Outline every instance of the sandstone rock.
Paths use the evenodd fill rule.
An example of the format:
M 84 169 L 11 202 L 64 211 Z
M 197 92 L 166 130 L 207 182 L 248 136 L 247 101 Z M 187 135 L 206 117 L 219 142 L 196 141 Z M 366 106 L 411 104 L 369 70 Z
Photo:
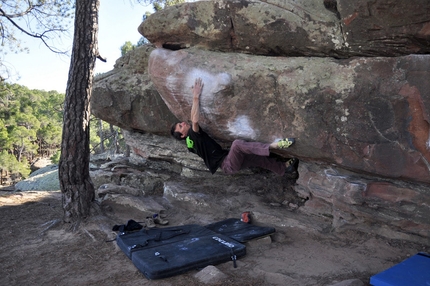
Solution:
M 172 122 L 177 120 L 168 109 L 150 80 L 146 72 L 149 53 L 154 47 L 149 46 L 145 46 L 128 53 L 117 61 L 113 70 L 105 74 L 96 77 L 93 87 L 93 94 L 91 98 L 91 111 L 95 116 L 112 124 L 128 130 L 136 130 L 154 133 L 155 134 L 168 134 Z
M 308 1 L 304 0 L 297 1 L 266 0 L 262 1 L 245 1 L 225 0 L 223 1 L 201 1 L 172 6 L 150 15 L 139 27 L 138 31 L 152 43 L 158 46 L 176 50 L 194 46 L 210 50 L 228 52 L 241 52 L 261 55 L 284 56 L 321 56 L 340 57 L 363 56 L 395 56 L 430 52 L 429 42 L 430 38 L 430 3 L 426 0 L 404 0 L 392 2 L 391 0 L 369 2 L 364 0 L 357 1 L 343 0 Z
M 121 179 L 119 174 L 115 174 L 109 171 L 99 170 L 97 169 L 90 172 L 91 179 L 92 181 L 95 189 L 97 189 L 101 186 L 105 184 L 109 184 L 118 185 L 120 184 Z
M 342 53 L 342 36 L 339 21 L 335 14 L 325 9 L 323 1 L 288 1 L 268 1 L 201 1 L 168 7 L 149 16 L 138 28 L 139 32 L 151 42 L 157 46 L 172 49 L 179 49 L 195 46 L 212 50 L 242 52 L 253 54 L 280 56 L 309 55 L 321 56 Z
M 380 0 L 371 2 L 362 0 L 288 1 L 276 0 L 246 1 L 203 1 L 171 7 L 150 16 L 138 29 L 156 45 L 180 51 L 170 51 L 147 46 L 140 47 L 118 60 L 112 72 L 96 77 L 91 105 L 96 116 L 125 129 L 125 138 L 132 151 L 130 162 L 142 168 L 150 168 L 163 176 L 151 176 L 151 172 L 117 173 L 109 180 L 101 174 L 96 184 L 108 183 L 146 186 L 148 190 L 163 190 L 168 201 L 207 210 L 207 216 L 200 218 L 209 222 L 216 215 L 210 207 L 217 199 L 200 191 L 225 192 L 229 197 L 221 202 L 227 208 L 240 210 L 244 201 L 254 205 L 254 219 L 277 226 L 295 226 L 321 232 L 346 230 L 352 228 L 392 238 L 423 242 L 430 237 L 428 218 L 430 214 L 428 187 L 430 183 L 430 112 L 429 55 L 413 55 L 391 58 L 373 56 L 395 56 L 429 52 L 429 2 L 425 0 L 400 1 Z M 295 147 L 276 154 L 285 157 L 295 156 L 300 158 L 300 176 L 294 189 L 301 198 L 301 202 L 273 194 L 265 197 L 266 201 L 281 206 L 266 211 L 252 192 L 266 196 L 269 181 L 272 189 L 282 192 L 286 183 L 269 176 L 258 177 L 250 170 L 246 185 L 241 177 L 228 177 L 219 172 L 211 177 L 198 157 L 188 152 L 182 143 L 167 137 L 173 120 L 189 120 L 191 105 L 191 87 L 196 77 L 201 77 L 205 84 L 201 100 L 201 126 L 226 148 L 236 138 L 268 142 L 286 136 L 297 137 Z M 304 55 L 331 56 L 325 58 L 269 57 L 276 55 Z M 306 222 L 296 219 L 295 213 L 311 214 Z M 372 56 L 339 60 L 333 59 L 351 56 Z M 205 178 L 205 184 L 196 183 L 195 178 Z M 280 281 L 286 277 L 271 277 Z M 279 214 L 288 210 L 288 216 Z
M 160 165 L 160 169 L 169 169 L 178 173 L 188 172 L 184 170 L 194 170 L 194 176 L 210 176 L 207 171 L 207 168 L 199 157 L 188 151 L 183 142 L 181 142 L 171 137 L 167 137 L 150 134 L 144 134 L 125 131 L 124 136 L 127 145 L 131 147 L 131 151 L 135 154 L 140 157 L 140 161 L 136 164 L 143 165 L 150 163 L 153 165 L 155 163 L 145 159 L 157 160 Z M 167 164 L 170 166 L 161 166 Z M 172 164 L 170 163 L 176 163 L 179 165 Z
M 168 199 L 172 199 L 178 201 L 191 203 L 193 205 L 200 207 L 209 207 L 211 198 L 206 194 L 200 193 L 196 193 L 189 190 L 189 186 L 187 185 L 175 183 L 176 184 L 169 183 L 165 183 L 164 188 L 164 192 L 163 196 Z
M 339 165 L 359 173 L 372 173 L 384 177 L 430 183 L 430 172 L 428 166 L 430 158 L 429 146 L 430 90 L 428 85 L 430 56 L 412 56 L 393 58 L 359 58 L 351 60 L 337 60 L 326 58 L 274 58 L 210 52 L 191 48 L 186 50 L 172 51 L 157 49 L 151 52 L 149 63 L 149 71 L 152 81 L 169 108 L 179 120 L 189 119 L 192 102 L 191 87 L 198 76 L 203 79 L 204 87 L 200 100 L 201 107 L 200 124 L 210 135 L 222 141 L 231 141 L 236 138 L 270 143 L 285 136 L 297 138 L 295 146 L 286 150 L 295 156 Z
M 58 169 L 58 165 L 53 164 L 49 164 L 47 165 L 42 167 L 32 172 L 29 176 L 30 177 L 32 177 L 44 174 L 45 173 L 53 171 Z M 42 166 L 41 164 L 40 166 Z
M 52 165 L 44 168 L 40 169 L 33 174 L 28 178 L 19 182 L 15 186 L 15 190 L 18 191 L 56 191 L 60 190 L 58 175 L 58 166 Z
M 195 276 L 199 281 L 200 283 L 205 284 L 214 284 L 221 283 L 223 279 L 224 280 L 228 277 L 217 268 L 215 266 L 209 265 L 198 272 Z
M 35 162 L 31 164 L 30 168 L 31 172 L 34 172 L 38 170 L 48 166 L 52 164 L 52 161 L 48 158 L 40 158 L 35 161 Z
M 156 213 L 165 208 L 157 202 L 152 198 L 148 197 L 142 198 L 144 197 L 137 197 L 132 195 L 110 194 L 106 194 L 103 198 L 99 199 L 101 203 L 102 207 L 106 205 L 122 205 L 123 207 L 135 209 L 141 213 L 137 219 L 141 220 L 147 216 Z
M 132 188 L 127 185 L 104 184 L 95 190 L 96 197 L 102 197 L 106 195 L 107 194 L 127 194 L 135 196 L 140 196 L 146 194 L 139 189 Z
M 429 214 L 430 196 L 425 185 L 420 187 L 413 183 L 384 181 L 376 181 L 371 177 L 362 176 L 358 177 L 345 170 L 317 166 L 302 162 L 299 168 L 300 177 L 297 181 L 296 191 L 308 199 L 303 207 L 299 211 L 319 216 L 332 218 L 333 229 L 340 230 L 353 226 L 358 228 L 366 223 L 381 223 L 393 231 L 389 234 L 393 238 L 401 239 L 404 235 L 396 230 L 414 234 L 418 237 L 428 237 L 430 226 L 428 219 Z M 386 236 L 388 228 L 368 227 L 366 231 Z
M 337 2 L 337 9 L 341 19 L 342 30 L 344 39 L 344 45 L 348 47 L 350 55 L 371 56 L 397 56 L 411 54 L 426 54 L 430 53 L 430 48 L 429 44 L 430 38 L 430 2 L 426 0 L 403 0 L 399 1 L 383 0 L 374 1 L 360 0 L 353 1 L 349 0 L 327 0 L 324 2 Z

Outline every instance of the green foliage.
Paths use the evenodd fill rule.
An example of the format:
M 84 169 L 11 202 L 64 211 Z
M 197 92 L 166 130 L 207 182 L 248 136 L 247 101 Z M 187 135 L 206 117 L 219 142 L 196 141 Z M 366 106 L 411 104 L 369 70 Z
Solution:
M 17 163 L 18 163 L 15 157 L 11 154 L 10 154 L 5 150 L 4 150 L 0 152 L 0 165 L 2 169 L 7 170 L 12 170 Z
M 126 147 L 122 135 L 120 128 L 112 125 L 97 118 L 91 115 L 90 126 L 90 147 L 91 153 L 101 153 L 108 152 L 113 154 L 118 153 L 123 153 Z
M 11 148 L 12 146 L 11 139 L 10 139 L 8 131 L 4 122 L 4 120 L 0 119 L 0 146 L 2 146 L 2 148 L 6 149 L 6 150 Z
M 43 157 L 50 156 L 60 148 L 61 140 L 61 129 L 64 95 L 53 91 L 48 92 L 37 90 L 31 90 L 23 86 L 13 84 L 1 83 L 0 88 L 0 152 L 2 152 L 3 163 L 0 167 L 11 172 L 19 172 L 23 176 L 28 175 L 29 171 L 28 162 L 39 156 Z
M 31 90 L 23 86 L 15 84 L 0 83 L 0 168 L 12 173 L 16 177 L 27 177 L 30 171 L 28 163 L 39 157 L 49 157 L 55 165 L 59 163 L 62 134 L 63 106 L 65 95 L 54 91 Z M 91 116 L 90 127 L 90 148 L 93 153 L 106 152 L 117 153 L 125 151 L 125 144 L 119 128 Z
M 154 8 L 155 11 L 158 11 L 163 9 L 166 7 L 175 5 L 187 2 L 184 0 L 137 0 L 139 3 L 152 4 Z
M 122 47 L 121 45 L 121 56 L 123 56 L 128 52 L 135 49 L 135 47 L 130 41 L 126 41 Z
M 50 157 L 50 159 L 53 164 L 59 164 L 61 153 L 60 149 L 59 151 L 58 149 L 57 151 L 54 155 Z
M 26 178 L 30 174 L 30 170 L 29 165 L 27 160 L 25 159 L 20 162 L 16 159 L 16 157 L 4 150 L 0 152 L 0 165 L 2 170 L 7 170 L 7 171 L 12 173 L 13 174 L 20 174 L 21 177 Z

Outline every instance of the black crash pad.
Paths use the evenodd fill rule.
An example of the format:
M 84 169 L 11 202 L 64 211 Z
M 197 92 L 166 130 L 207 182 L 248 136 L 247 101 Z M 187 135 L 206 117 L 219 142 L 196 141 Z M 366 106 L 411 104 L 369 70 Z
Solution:
M 232 260 L 235 262 L 236 258 L 246 255 L 246 249 L 244 245 L 220 234 L 213 234 L 197 237 L 189 237 L 184 240 L 140 250 L 133 252 L 132 257 L 133 264 L 149 279 L 156 279 L 168 277 L 186 272 L 195 269 L 203 268 L 209 265 L 215 265 Z
M 221 263 L 233 260 L 246 254 L 246 247 L 235 240 L 199 225 L 186 225 L 182 226 L 148 229 L 129 233 L 120 233 L 117 237 L 117 243 L 120 248 L 132 261 L 135 266 L 149 279 L 156 279 L 163 278 L 183 273 L 187 271 Z
M 209 234 L 213 234 L 213 232 L 199 225 L 191 224 L 193 225 L 186 225 L 174 227 L 157 228 L 149 229 L 143 229 L 136 232 L 118 234 L 117 239 L 117 244 L 124 253 L 131 259 L 132 252 L 145 248 L 149 248 L 155 246 L 162 245 L 183 240 L 189 237 L 198 237 Z
M 271 227 L 263 227 L 254 225 L 249 223 L 245 223 L 238 219 L 234 218 L 230 218 L 225 220 L 207 225 L 205 227 L 213 231 L 227 236 L 239 242 L 243 243 L 249 241 L 253 239 L 261 238 L 275 233 L 275 228 Z

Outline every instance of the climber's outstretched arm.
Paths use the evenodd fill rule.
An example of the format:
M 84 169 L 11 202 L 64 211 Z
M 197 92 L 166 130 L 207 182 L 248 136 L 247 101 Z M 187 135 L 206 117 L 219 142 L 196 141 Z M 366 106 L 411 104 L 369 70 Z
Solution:
M 199 132 L 199 123 L 198 125 L 199 120 L 199 116 L 200 110 L 199 112 L 200 106 L 200 96 L 204 85 L 203 84 L 201 78 L 196 78 L 195 83 L 192 87 L 193 93 L 193 101 L 191 110 L 191 114 L 192 128 L 194 132 Z

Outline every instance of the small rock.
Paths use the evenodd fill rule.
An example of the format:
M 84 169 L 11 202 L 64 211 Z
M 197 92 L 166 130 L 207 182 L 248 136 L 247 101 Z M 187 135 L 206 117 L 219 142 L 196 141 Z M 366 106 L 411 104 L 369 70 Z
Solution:
M 206 284 L 216 284 L 227 278 L 227 275 L 226 275 L 219 270 L 214 266 L 211 265 L 206 267 L 200 271 L 196 274 L 195 273 L 195 278 L 199 280 L 201 283 Z
M 52 164 L 52 161 L 48 158 L 40 158 L 36 160 L 30 167 L 31 172 L 34 172 L 38 170 L 48 166 Z
M 282 205 L 279 203 L 273 202 L 269 204 L 271 205 L 269 206 L 275 207 L 279 207 Z
M 292 209 L 297 209 L 299 206 L 298 205 L 293 203 L 289 203 L 289 205 L 288 206 Z

